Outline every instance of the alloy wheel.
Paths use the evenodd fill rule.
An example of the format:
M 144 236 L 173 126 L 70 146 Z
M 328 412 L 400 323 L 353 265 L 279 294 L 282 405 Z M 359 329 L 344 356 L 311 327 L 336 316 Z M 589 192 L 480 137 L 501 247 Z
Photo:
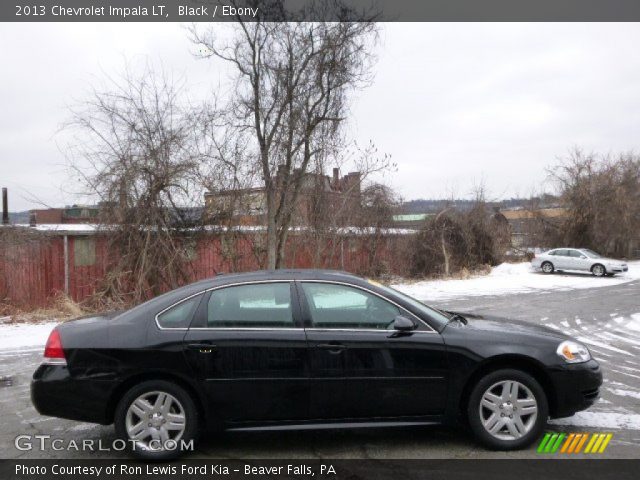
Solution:
M 552 273 L 553 269 L 553 266 L 549 263 L 547 262 L 543 264 L 542 269 L 544 273 Z
M 531 431 L 535 424 L 538 413 L 538 406 L 536 398 L 528 387 L 518 381 L 510 380 L 505 380 L 496 383 L 489 387 L 482 396 L 479 407 L 479 414 L 482 425 L 487 432 L 494 437 L 501 440 L 517 440 Z
M 595 265 L 592 270 L 592 271 L 594 275 L 599 277 L 604 275 L 605 271 L 603 266 L 599 265 Z
M 162 451 L 173 444 L 173 448 L 184 434 L 186 426 L 186 418 L 185 411 L 182 405 L 175 397 L 168 393 L 160 391 L 153 391 L 142 394 L 131 403 L 126 413 L 125 426 L 129 439 L 135 442 L 136 448 L 152 451 Z

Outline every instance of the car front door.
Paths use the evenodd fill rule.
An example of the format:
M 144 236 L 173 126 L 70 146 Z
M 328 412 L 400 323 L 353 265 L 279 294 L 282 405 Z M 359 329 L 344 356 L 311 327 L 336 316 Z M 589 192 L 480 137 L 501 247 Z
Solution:
M 590 269 L 589 260 L 586 255 L 578 250 L 573 249 L 569 250 L 569 254 L 571 262 L 571 270 L 580 270 L 582 271 Z
M 311 378 L 310 416 L 314 418 L 333 419 L 363 419 L 437 416 L 443 413 L 446 401 L 447 371 L 445 347 L 441 336 L 427 325 L 397 305 L 371 291 L 359 287 L 331 282 L 303 281 L 298 283 L 302 311 L 305 318 L 310 360 Z M 394 331 L 392 325 L 398 315 L 409 317 L 418 325 L 416 330 L 405 332 Z
M 184 340 L 186 354 L 207 395 L 211 412 L 216 412 L 220 421 L 230 424 L 306 419 L 308 412 L 309 381 L 307 363 L 307 348 L 304 330 L 299 320 L 294 282 L 260 282 L 227 286 L 209 291 L 198 308 L 195 319 Z

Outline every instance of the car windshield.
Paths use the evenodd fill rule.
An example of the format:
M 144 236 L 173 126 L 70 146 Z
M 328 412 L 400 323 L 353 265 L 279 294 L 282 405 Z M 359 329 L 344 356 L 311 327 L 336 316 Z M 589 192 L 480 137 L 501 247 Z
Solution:
M 593 258 L 601 258 L 601 255 L 591 250 L 587 249 L 582 249 L 581 252 L 585 253 L 588 257 Z
M 414 298 L 395 289 L 375 282 L 376 286 L 394 295 L 402 298 L 407 303 L 414 307 L 436 323 L 439 330 L 445 326 L 450 320 L 450 316 L 439 310 L 428 306 Z

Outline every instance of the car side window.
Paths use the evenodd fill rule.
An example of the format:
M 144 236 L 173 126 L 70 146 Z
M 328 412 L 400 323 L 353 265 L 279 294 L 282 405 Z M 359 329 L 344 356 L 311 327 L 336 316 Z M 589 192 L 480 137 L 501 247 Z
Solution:
M 157 316 L 157 320 L 159 325 L 163 328 L 188 328 L 190 324 L 193 315 L 202 298 L 202 294 L 196 296 L 175 305 Z
M 294 326 L 291 298 L 291 288 L 289 282 L 279 282 L 277 283 L 269 283 L 240 285 L 221 288 L 212 291 L 207 304 L 207 327 L 212 328 L 288 328 Z
M 580 258 L 583 254 L 580 252 L 576 250 L 569 250 L 569 256 L 575 258 Z
M 302 282 L 302 287 L 309 309 L 313 326 L 317 328 L 342 329 L 386 329 L 401 312 L 398 307 L 376 295 L 357 288 L 339 284 Z

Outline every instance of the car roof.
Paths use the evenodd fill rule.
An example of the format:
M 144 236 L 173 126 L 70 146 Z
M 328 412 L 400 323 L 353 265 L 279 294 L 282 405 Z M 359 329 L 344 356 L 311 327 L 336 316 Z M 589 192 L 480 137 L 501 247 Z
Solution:
M 220 273 L 213 277 L 207 278 L 182 287 L 182 289 L 188 289 L 209 288 L 222 285 L 235 283 L 257 281 L 280 280 L 325 280 L 342 281 L 350 283 L 364 283 L 367 281 L 361 277 L 355 275 L 344 271 L 323 269 L 278 269 L 274 270 L 262 270 L 246 272 L 230 273 Z
M 362 278 L 348 272 L 336 270 L 314 269 L 277 269 L 275 270 L 263 270 L 247 272 L 223 274 L 219 274 L 211 279 L 214 283 L 232 281 L 269 280 L 277 280 L 281 279 L 286 280 L 317 279 L 337 280 L 341 279 L 349 281 L 362 280 Z

